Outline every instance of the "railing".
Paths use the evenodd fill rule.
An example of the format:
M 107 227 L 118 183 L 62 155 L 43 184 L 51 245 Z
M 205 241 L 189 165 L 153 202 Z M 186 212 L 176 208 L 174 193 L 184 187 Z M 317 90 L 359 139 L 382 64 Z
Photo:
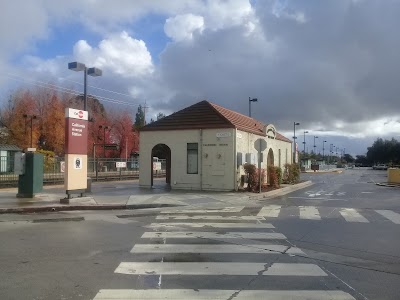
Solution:
M 108 159 L 96 158 L 96 162 L 89 157 L 88 166 L 88 177 L 91 177 L 93 181 L 120 180 L 139 178 L 139 164 L 137 160 L 114 159 L 106 158 Z M 43 169 L 44 173 L 43 184 L 64 184 L 64 174 L 61 170 L 61 163 L 64 162 L 64 157 L 44 157 L 44 165 Z M 14 161 L 13 157 L 0 157 L 0 187 L 16 187 L 18 184 L 18 175 L 14 175 Z M 157 171 L 153 171 L 154 176 L 165 176 L 166 164 L 165 160 L 159 160 L 161 163 L 161 170 Z M 116 168 L 116 162 L 126 162 L 126 168 Z

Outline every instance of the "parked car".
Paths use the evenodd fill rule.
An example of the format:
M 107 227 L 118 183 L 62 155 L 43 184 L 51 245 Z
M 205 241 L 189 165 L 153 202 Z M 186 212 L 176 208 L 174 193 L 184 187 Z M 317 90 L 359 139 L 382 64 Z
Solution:
M 377 164 L 379 165 L 374 165 L 373 168 L 375 170 L 386 170 L 388 169 L 387 165 L 383 164 Z

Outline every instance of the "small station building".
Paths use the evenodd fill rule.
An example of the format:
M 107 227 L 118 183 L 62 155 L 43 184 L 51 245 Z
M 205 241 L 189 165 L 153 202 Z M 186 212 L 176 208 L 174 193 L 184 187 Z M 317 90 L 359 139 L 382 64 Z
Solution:
M 221 191 L 231 191 L 238 190 L 244 183 L 244 170 L 243 166 L 246 162 L 258 166 L 258 152 L 255 147 L 255 142 L 262 138 L 266 143 L 266 148 L 263 152 L 261 167 L 265 169 L 270 165 L 278 166 L 283 168 L 286 163 L 292 163 L 292 143 L 289 139 L 278 133 L 272 124 L 264 124 L 257 120 L 207 101 L 201 101 L 150 124 L 143 127 L 140 133 L 140 151 L 139 160 L 140 168 L 139 183 L 141 187 L 153 188 L 153 158 L 156 152 L 163 151 L 166 161 L 166 184 L 173 189 Z

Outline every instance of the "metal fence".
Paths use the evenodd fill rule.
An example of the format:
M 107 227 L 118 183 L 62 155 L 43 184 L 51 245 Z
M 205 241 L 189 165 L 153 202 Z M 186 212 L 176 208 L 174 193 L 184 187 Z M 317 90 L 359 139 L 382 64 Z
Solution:
M 88 177 L 91 177 L 93 181 L 119 180 L 139 178 L 139 164 L 138 160 L 129 159 L 129 160 L 122 159 L 98 158 L 95 160 L 89 157 L 88 166 Z M 43 184 L 64 184 L 64 174 L 61 170 L 64 157 L 44 157 L 44 165 L 43 167 L 44 175 Z M 14 158 L 9 156 L 0 156 L 0 187 L 14 187 L 18 185 L 18 175 L 14 175 Z M 166 161 L 160 159 L 161 165 L 161 170 L 153 171 L 154 176 L 159 177 L 165 176 L 166 165 Z M 116 168 L 116 162 L 126 162 L 126 168 Z

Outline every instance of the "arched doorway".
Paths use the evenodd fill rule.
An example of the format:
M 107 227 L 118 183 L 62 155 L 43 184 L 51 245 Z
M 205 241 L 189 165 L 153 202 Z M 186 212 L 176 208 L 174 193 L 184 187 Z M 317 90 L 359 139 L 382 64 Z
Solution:
M 151 152 L 151 166 L 150 164 L 151 170 L 151 186 L 166 187 L 170 187 L 171 183 L 171 149 L 167 145 L 163 144 L 158 144 L 154 146 Z M 165 184 L 163 181 L 159 180 L 154 181 L 154 177 L 160 174 L 161 176 L 165 174 Z M 158 166 L 161 164 L 161 171 L 157 170 L 153 170 Z

